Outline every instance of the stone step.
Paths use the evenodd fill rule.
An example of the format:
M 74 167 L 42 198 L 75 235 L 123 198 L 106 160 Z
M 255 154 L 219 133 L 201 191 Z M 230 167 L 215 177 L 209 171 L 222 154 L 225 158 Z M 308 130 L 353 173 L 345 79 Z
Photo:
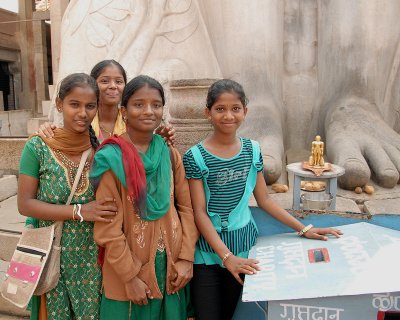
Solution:
M 17 179 L 15 175 L 4 175 L 4 176 L 0 178 L 0 201 L 2 201 L 8 198 L 17 194 Z
M 0 284 L 3 280 L 3 276 L 7 268 L 19 239 L 20 234 L 23 230 L 26 218 L 19 214 L 17 207 L 17 196 L 14 196 L 0 203 L 0 244 L 1 242 L 0 251 Z M 14 314 L 20 309 L 16 308 L 13 308 L 13 305 L 1 299 L 0 300 L 0 313 L 10 313 L 10 309 Z
M 26 217 L 19 214 L 17 206 L 17 196 L 13 196 L 4 201 L 0 202 L 0 261 L 10 261 L 12 255 L 25 224 Z
M 368 213 L 374 215 L 374 214 L 378 214 L 383 212 L 388 214 L 399 215 L 400 215 L 400 201 L 399 197 L 394 199 L 387 199 L 375 200 L 371 200 L 364 202 L 364 210 Z
M 43 116 L 47 117 L 49 114 L 51 106 L 51 100 L 43 100 L 42 103 L 42 112 Z
M 27 124 L 27 131 L 28 135 L 34 134 L 39 128 L 41 124 L 42 124 L 49 120 L 48 119 L 47 117 L 39 117 L 35 118 L 32 118 L 28 119 Z
M 0 170 L 5 172 L 3 174 L 18 174 L 19 168 L 19 164 L 22 151 L 27 140 L 27 138 L 20 138 L 0 137 Z

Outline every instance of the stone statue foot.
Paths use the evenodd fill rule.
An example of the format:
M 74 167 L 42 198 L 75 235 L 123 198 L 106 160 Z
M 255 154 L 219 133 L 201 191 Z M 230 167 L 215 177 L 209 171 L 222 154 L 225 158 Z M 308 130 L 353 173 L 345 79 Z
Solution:
M 345 168 L 345 175 L 339 178 L 339 185 L 344 188 L 351 190 L 358 186 L 363 186 L 370 180 L 372 170 L 372 177 L 377 183 L 383 187 L 390 188 L 394 187 L 399 181 L 400 161 L 400 135 L 393 130 L 383 119 L 375 105 L 361 99 L 348 99 L 336 106 L 327 115 L 325 119 L 326 145 L 328 160 Z
M 279 112 L 277 112 L 278 108 L 271 108 L 271 110 L 265 106 L 260 107 L 256 106 L 250 106 L 244 123 L 239 133 L 242 137 L 250 138 L 259 142 L 263 154 L 264 168 L 264 176 L 267 184 L 271 184 L 277 181 L 281 175 L 282 171 L 282 161 L 284 153 L 283 138 L 280 116 Z
M 278 180 L 281 175 L 282 171 L 282 161 L 284 152 L 283 145 L 283 140 L 282 136 L 275 136 L 272 135 L 264 137 L 258 139 L 260 145 L 263 152 L 264 172 L 264 176 L 267 184 L 273 184 Z

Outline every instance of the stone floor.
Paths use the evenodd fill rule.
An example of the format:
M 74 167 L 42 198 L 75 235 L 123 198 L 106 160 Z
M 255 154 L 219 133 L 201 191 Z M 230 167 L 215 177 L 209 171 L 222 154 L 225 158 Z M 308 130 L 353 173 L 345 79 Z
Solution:
M 400 184 L 392 189 L 385 189 L 371 183 L 375 189 L 374 195 L 361 194 L 357 194 L 353 192 L 339 189 L 338 192 L 336 211 L 358 212 L 362 212 L 370 214 L 376 214 L 383 213 L 400 215 Z M 0 247 L 0 283 L 2 279 L 8 264 L 7 262 L 10 258 L 14 247 L 18 238 L 18 233 L 23 229 L 25 218 L 18 213 L 17 204 L 17 196 L 13 196 L 1 202 L 0 203 L 0 242 L 2 245 Z M 19 310 L 0 298 L 0 320 L 22 319 L 26 319 L 27 312 Z M 285 193 L 274 193 L 269 185 L 268 188 L 272 198 L 284 208 L 289 209 L 292 205 L 292 189 Z M 256 205 L 255 199 L 251 199 L 251 205 Z
M 0 231 L 8 231 L 19 232 L 23 229 L 24 225 L 25 217 L 19 214 L 17 206 L 17 196 L 15 195 L 1 202 L 0 203 Z

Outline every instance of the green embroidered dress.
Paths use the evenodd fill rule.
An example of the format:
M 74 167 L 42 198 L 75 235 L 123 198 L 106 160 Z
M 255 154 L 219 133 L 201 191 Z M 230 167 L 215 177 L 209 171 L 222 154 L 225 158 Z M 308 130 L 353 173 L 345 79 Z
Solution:
M 97 262 L 97 246 L 93 239 L 93 222 L 64 221 L 63 234 L 61 241 L 61 276 L 57 287 L 46 294 L 46 305 L 49 320 L 77 319 L 78 320 L 99 318 L 101 279 L 101 272 Z M 66 204 L 79 165 L 71 161 L 60 151 L 49 148 L 40 137 L 33 137 L 26 143 L 21 157 L 20 168 L 20 173 L 34 177 L 39 180 L 37 199 L 48 203 L 59 204 Z M 94 200 L 94 191 L 88 180 L 90 163 L 86 162 L 82 175 L 71 204 L 86 203 Z M 47 226 L 54 222 L 49 221 L 29 219 L 40 227 Z M 35 319 L 37 309 L 33 307 L 31 319 Z

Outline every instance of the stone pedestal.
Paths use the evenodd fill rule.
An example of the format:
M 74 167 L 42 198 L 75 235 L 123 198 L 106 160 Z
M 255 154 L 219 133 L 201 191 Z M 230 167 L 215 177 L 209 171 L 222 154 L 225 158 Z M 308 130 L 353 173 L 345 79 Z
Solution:
M 205 138 L 212 130 L 212 128 L 204 113 L 204 109 L 206 105 L 206 98 L 208 89 L 213 82 L 217 81 L 214 79 L 183 79 L 181 80 L 175 80 L 170 83 L 171 101 L 169 111 L 171 117 L 170 122 L 176 129 L 176 145 L 179 151 L 183 153 L 192 146 Z
M 314 181 L 317 180 L 327 180 L 325 191 L 325 193 L 329 194 L 333 197 L 330 205 L 326 210 L 336 210 L 337 178 L 345 173 L 345 169 L 337 165 L 331 165 L 332 167 L 330 171 L 325 171 L 319 176 L 315 175 L 313 172 L 303 169 L 301 162 L 300 162 L 290 164 L 286 167 L 288 172 L 292 172 L 294 176 L 293 189 L 293 204 L 292 209 L 297 210 L 301 209 L 301 181 L 304 180 Z

